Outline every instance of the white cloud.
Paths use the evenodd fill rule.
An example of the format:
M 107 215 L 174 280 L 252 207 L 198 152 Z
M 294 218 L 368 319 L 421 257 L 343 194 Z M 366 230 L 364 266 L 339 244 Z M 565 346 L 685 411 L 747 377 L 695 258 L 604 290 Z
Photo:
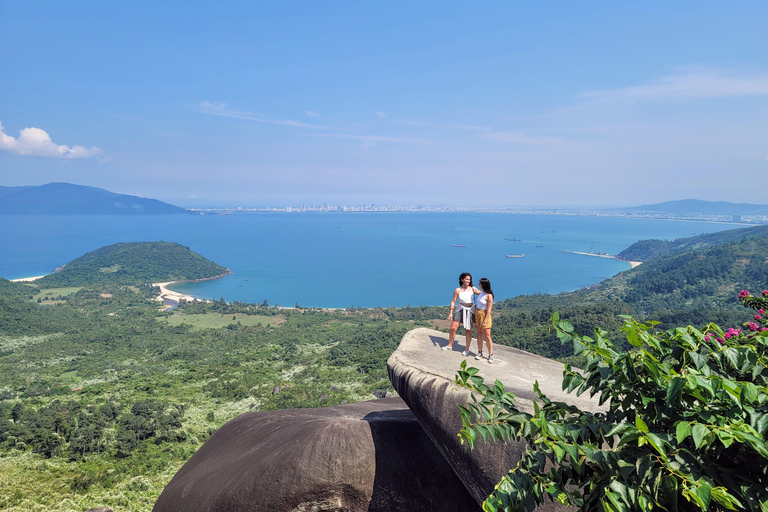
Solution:
M 312 117 L 321 117 L 321 116 L 318 112 L 309 110 L 307 110 L 306 113 L 307 116 Z
M 388 115 L 385 113 L 381 111 L 376 111 L 375 113 L 378 117 L 383 118 L 388 118 Z
M 311 136 L 341 138 L 357 140 L 369 143 L 382 142 L 428 145 L 436 144 L 431 140 L 422 139 L 396 137 L 373 135 L 358 135 L 336 134 L 310 134 Z
M 395 124 L 429 127 L 442 128 L 456 129 L 474 131 L 491 131 L 493 128 L 482 126 L 474 125 L 452 124 L 432 123 L 428 122 L 412 121 L 395 121 Z
M 327 127 L 309 124 L 291 120 L 285 120 L 267 119 L 262 114 L 246 111 L 242 111 L 230 109 L 226 103 L 217 102 L 201 101 L 195 109 L 199 112 L 206 114 L 224 117 L 235 118 L 263 123 L 289 126 L 306 128 L 323 129 L 327 129 Z
M 101 149 L 97 147 L 88 148 L 77 145 L 71 147 L 64 145 L 55 144 L 48 133 L 40 128 L 30 127 L 20 130 L 19 137 L 15 138 L 6 134 L 0 122 L 0 150 L 23 156 L 33 156 L 60 159 L 81 159 L 101 156 L 103 153 Z
M 630 102 L 662 100 L 673 98 L 690 98 L 697 99 L 708 98 L 750 96 L 763 96 L 768 95 L 768 76 L 742 77 L 727 76 L 711 71 L 694 71 L 660 78 L 647 84 L 623 88 L 583 92 L 577 96 L 591 104 L 632 103 Z
M 549 145 L 560 144 L 564 142 L 564 139 L 553 137 L 542 136 L 540 137 L 534 137 L 518 132 L 491 132 L 487 133 L 480 133 L 478 136 L 502 142 L 533 145 Z

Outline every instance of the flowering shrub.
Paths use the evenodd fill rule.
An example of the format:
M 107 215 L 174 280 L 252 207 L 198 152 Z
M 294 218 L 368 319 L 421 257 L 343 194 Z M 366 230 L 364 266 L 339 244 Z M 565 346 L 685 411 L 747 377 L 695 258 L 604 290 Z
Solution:
M 703 331 L 690 326 L 655 333 L 656 322 L 642 323 L 625 316 L 622 331 L 633 350 L 620 352 L 599 327 L 591 337 L 574 334 L 572 326 L 554 314 L 551 321 L 562 343 L 573 343 L 576 352 L 585 355 L 586 365 L 583 373 L 565 365 L 562 388 L 578 395 L 587 392 L 608 406 L 605 412 L 587 412 L 560 402 L 552 402 L 534 385 L 538 399 L 532 415 L 516 410 L 514 395 L 505 391 L 499 380 L 491 388 L 464 361 L 455 382 L 472 391 L 472 401 L 461 409 L 463 428 L 458 436 L 472 447 L 478 438 L 499 440 L 524 439 L 529 446 L 519 462 L 510 470 L 483 504 L 485 511 L 509 510 L 528 511 L 549 499 L 584 510 L 621 511 L 680 510 L 768 510 L 768 333 L 761 313 L 757 322 L 747 322 L 744 329 L 723 329 L 711 323 Z M 768 308 L 768 290 L 754 298 L 745 290 L 738 295 L 743 305 L 756 310 Z

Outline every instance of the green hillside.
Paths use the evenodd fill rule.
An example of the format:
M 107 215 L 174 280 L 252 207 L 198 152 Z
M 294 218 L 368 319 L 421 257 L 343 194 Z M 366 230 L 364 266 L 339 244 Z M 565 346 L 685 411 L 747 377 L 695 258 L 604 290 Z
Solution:
M 186 247 L 173 242 L 133 242 L 120 243 L 104 247 L 88 253 L 66 264 L 62 269 L 35 282 L 41 288 L 105 285 L 136 285 L 151 282 L 160 282 L 211 278 L 226 273 L 228 269 L 210 261 Z
M 703 249 L 725 243 L 738 241 L 749 238 L 759 238 L 768 236 L 768 226 L 757 226 L 753 227 L 723 231 L 669 241 L 655 239 L 638 241 L 617 255 L 617 258 L 626 261 L 639 261 L 643 262 L 655 257 L 673 253 Z

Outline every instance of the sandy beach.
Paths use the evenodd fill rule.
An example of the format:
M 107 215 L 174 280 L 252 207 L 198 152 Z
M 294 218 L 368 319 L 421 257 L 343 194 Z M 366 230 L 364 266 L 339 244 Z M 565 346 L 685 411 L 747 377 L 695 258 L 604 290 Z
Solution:
M 202 299 L 197 299 L 189 295 L 184 294 L 170 290 L 166 287 L 175 283 L 175 280 L 170 282 L 156 283 L 151 283 L 155 286 L 160 288 L 160 295 L 155 299 L 160 301 L 169 300 L 174 301 L 178 303 L 182 298 L 186 301 L 199 301 Z
M 14 279 L 10 280 L 13 282 L 31 282 L 40 279 L 46 275 L 42 275 L 41 276 L 37 276 L 22 278 Z

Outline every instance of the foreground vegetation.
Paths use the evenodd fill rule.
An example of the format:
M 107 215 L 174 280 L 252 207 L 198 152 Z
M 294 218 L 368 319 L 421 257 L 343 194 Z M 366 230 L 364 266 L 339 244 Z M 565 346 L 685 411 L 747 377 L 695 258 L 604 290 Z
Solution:
M 478 439 L 524 439 L 528 449 L 483 504 L 484 511 L 528 511 L 550 500 L 574 506 L 583 511 L 601 510 L 611 512 L 666 510 L 697 511 L 720 510 L 768 511 L 768 334 L 763 317 L 768 299 L 751 297 L 744 290 L 739 297 L 758 314 L 741 329 L 732 328 L 725 330 L 712 323 L 702 330 L 689 327 L 656 332 L 656 322 L 641 323 L 625 316 L 622 331 L 632 350 L 620 350 L 596 327 L 593 338 L 574 334 L 573 326 L 553 314 L 552 321 L 559 337 L 586 357 L 585 372 L 577 372 L 567 365 L 563 373 L 563 389 L 578 395 L 588 392 L 606 406 L 605 411 L 589 412 L 549 399 L 534 385 L 538 398 L 533 415 L 516 410 L 514 397 L 497 381 L 491 389 L 464 361 L 456 382 L 473 391 L 473 402 L 463 409 L 461 439 L 473 446 Z

